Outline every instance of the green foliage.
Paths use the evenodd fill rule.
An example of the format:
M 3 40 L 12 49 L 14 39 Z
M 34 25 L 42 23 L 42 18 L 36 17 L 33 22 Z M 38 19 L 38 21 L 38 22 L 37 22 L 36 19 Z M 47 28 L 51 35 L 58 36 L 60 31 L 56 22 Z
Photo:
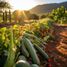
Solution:
M 29 20 L 30 12 L 31 11 L 25 11 L 15 10 L 12 14 L 12 19 L 16 22 L 20 22 L 18 23 L 23 22 L 25 21 L 23 20 Z
M 0 8 L 11 8 L 11 6 L 8 2 L 2 1 L 0 1 Z
M 19 34 L 20 31 L 23 31 L 19 29 L 19 24 L 18 26 L 16 25 L 9 27 L 5 28 L 7 27 L 0 29 L 0 39 L 1 43 L 0 41 L 1 46 L 0 47 L 3 49 L 0 51 L 1 52 L 0 54 L 2 55 L 2 53 L 1 51 L 7 50 L 5 51 L 7 51 L 7 59 L 5 64 L 4 67 L 13 67 L 13 64 L 14 66 L 16 62 L 18 57 L 21 53 L 20 50 L 21 48 L 19 48 L 21 44 L 24 45 L 21 43 L 22 44 L 19 43 L 22 37 L 23 40 L 23 36 L 20 37 Z M 26 37 L 25 42 L 24 46 L 25 44 L 25 50 L 24 48 L 22 45 L 23 48 L 21 49 L 24 49 L 25 51 L 26 48 L 29 53 L 31 57 L 31 61 L 32 59 L 31 63 L 34 63 L 39 64 L 39 62 L 38 58 L 39 60 L 38 56 L 39 58 L 37 51 L 37 49 L 36 51 L 33 45 L 35 45 L 32 43 L 36 43 L 38 46 L 42 45 L 43 47 L 43 43 L 44 43 L 42 39 L 40 38 L 41 32 L 41 30 L 43 30 L 47 29 L 48 31 L 48 27 L 46 27 L 46 25 L 51 27 L 49 23 L 48 25 L 49 21 L 51 23 L 53 23 L 51 19 L 42 19 L 42 21 L 41 19 L 39 23 L 32 23 L 32 25 L 35 29 L 34 28 L 33 32 L 29 32 L 27 29 L 26 33 L 29 33 L 25 35 L 27 36 L 23 35 Z M 39 33 L 38 35 L 37 33 L 38 37 L 34 35 L 35 31 L 36 33 L 40 32 Z M 5 45 L 6 49 L 4 47 Z M 25 52 L 23 50 L 21 51 Z M 48 36 L 47 39 L 49 38 Z M 44 52 L 42 49 L 41 50 Z M 23 52 L 22 54 L 24 55 Z M 16 49 L 17 47 L 17 51 Z
M 43 25 L 40 27 L 45 27 L 43 28 L 48 29 L 52 28 L 52 25 L 54 21 L 53 20 L 49 18 L 46 18 L 41 20 L 39 25 Z
M 15 59 L 14 61 L 15 57 L 16 49 L 16 45 L 14 44 L 13 35 L 13 29 L 14 28 L 10 27 L 10 43 L 8 52 L 8 56 L 5 64 L 4 67 L 13 67 L 13 66 L 15 62 Z
M 47 15 L 45 14 L 43 15 L 41 15 L 40 19 L 43 19 L 47 17 Z
M 56 22 L 61 23 L 59 24 L 63 24 L 67 22 L 67 13 L 65 11 L 67 10 L 63 7 L 65 6 L 61 6 L 61 7 L 53 10 L 50 15 L 52 19 Z
M 29 17 L 29 19 L 38 20 L 39 18 L 39 16 L 35 14 L 31 14 Z

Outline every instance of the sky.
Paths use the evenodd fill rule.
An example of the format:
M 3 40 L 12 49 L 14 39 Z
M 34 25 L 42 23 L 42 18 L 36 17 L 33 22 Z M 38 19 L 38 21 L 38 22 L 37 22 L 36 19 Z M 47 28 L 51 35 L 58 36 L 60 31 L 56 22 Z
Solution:
M 67 1 L 67 0 L 6 0 L 10 2 L 9 3 L 12 5 L 13 9 L 14 9 L 17 10 L 15 9 L 22 10 L 28 10 L 32 8 L 37 5 L 50 3 L 58 3 Z
M 37 4 L 49 3 L 58 3 L 67 1 L 67 0 L 35 0 L 39 3 Z

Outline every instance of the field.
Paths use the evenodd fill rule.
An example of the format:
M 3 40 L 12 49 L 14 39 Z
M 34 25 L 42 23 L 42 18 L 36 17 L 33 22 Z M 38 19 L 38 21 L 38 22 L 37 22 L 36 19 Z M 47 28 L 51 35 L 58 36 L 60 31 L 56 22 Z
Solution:
M 39 17 L 39 16 L 35 14 L 31 14 L 28 12 L 26 12 L 28 16 L 23 16 L 23 12 L 21 11 L 19 11 L 20 13 L 21 14 L 17 15 L 18 11 L 13 12 L 11 14 L 11 11 L 3 13 L 4 14 L 6 15 L 4 16 L 5 15 L 1 16 L 3 15 L 0 16 L 4 19 L 0 19 L 0 21 L 3 21 L 0 24 L 0 67 L 67 67 L 67 63 L 66 65 L 67 59 L 67 34 L 66 36 L 67 32 L 67 14 L 65 9 L 62 5 L 58 10 L 58 8 L 54 10 L 50 13 L 49 14 L 45 14 Z

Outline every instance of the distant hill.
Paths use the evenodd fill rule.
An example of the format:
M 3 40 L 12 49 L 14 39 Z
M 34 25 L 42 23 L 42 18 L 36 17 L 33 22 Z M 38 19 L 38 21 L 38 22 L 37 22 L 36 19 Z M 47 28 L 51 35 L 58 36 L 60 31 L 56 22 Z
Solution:
M 31 9 L 30 10 L 31 14 L 32 13 L 38 14 L 51 12 L 52 10 L 57 8 L 61 6 L 64 6 L 67 10 L 67 2 L 64 2 L 60 3 L 53 3 L 47 4 L 39 5 Z

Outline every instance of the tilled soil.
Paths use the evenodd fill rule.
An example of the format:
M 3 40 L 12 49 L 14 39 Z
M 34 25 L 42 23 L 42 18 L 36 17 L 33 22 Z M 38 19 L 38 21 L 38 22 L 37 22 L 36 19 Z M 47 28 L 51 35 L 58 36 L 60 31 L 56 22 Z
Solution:
M 67 67 L 67 55 L 62 52 L 62 54 L 56 47 L 60 45 L 61 44 L 59 44 L 56 42 L 50 42 L 50 44 L 49 42 L 47 46 L 46 44 L 46 49 L 45 49 L 47 53 L 50 57 L 51 59 L 51 63 L 52 67 Z M 57 44 L 58 44 L 58 45 L 57 46 Z M 66 48 L 66 50 L 67 50 L 67 49 Z

